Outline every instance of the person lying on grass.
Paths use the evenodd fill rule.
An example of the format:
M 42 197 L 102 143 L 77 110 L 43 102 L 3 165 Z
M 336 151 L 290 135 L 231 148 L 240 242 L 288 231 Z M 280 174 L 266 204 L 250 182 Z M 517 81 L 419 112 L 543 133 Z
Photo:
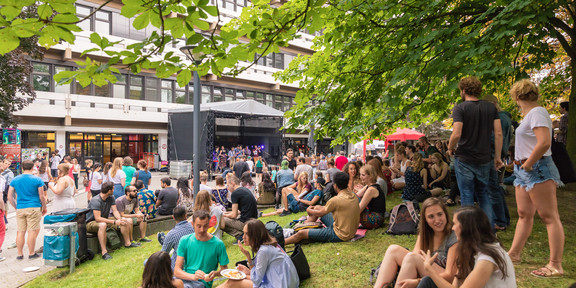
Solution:
M 397 274 L 396 287 L 416 287 L 420 281 L 417 277 L 422 277 L 430 274 L 424 270 L 424 263 L 420 255 L 420 251 L 426 251 L 431 250 L 438 254 L 437 261 L 433 264 L 433 268 L 445 281 L 452 281 L 456 273 L 455 261 L 456 257 L 456 250 L 458 246 L 456 235 L 452 230 L 452 224 L 446 207 L 443 203 L 441 199 L 433 197 L 427 199 L 423 202 L 421 212 L 419 233 L 414 248 L 411 252 L 407 249 L 398 245 L 393 245 L 389 246 L 381 264 L 374 288 L 380 288 L 390 286 Z
M 237 269 L 246 274 L 246 278 L 242 280 L 228 280 L 223 284 L 218 287 L 221 288 L 244 287 L 248 288 L 257 287 L 280 288 L 294 288 L 299 287 L 299 280 L 296 268 L 290 258 L 278 244 L 276 240 L 271 236 L 263 223 L 260 220 L 254 219 L 248 221 L 244 227 L 244 232 L 243 237 L 244 245 L 250 246 L 254 255 L 253 259 L 249 252 L 245 249 L 240 241 L 238 241 L 238 247 L 248 261 L 248 267 L 240 264 Z
M 428 275 L 422 279 L 418 287 L 440 287 L 444 288 L 453 287 L 467 288 L 472 287 L 500 287 L 513 288 L 517 287 L 514 267 L 509 256 L 497 239 L 487 216 L 479 207 L 468 206 L 457 209 L 453 217 L 453 229 L 459 242 L 456 252 L 457 256 L 456 265 L 458 273 L 451 283 L 433 267 L 438 258 L 438 253 L 420 250 L 421 259 L 424 263 L 423 267 Z
M 284 205 L 284 209 L 279 209 L 273 212 L 263 214 L 262 217 L 277 215 L 283 216 L 288 215 L 292 213 L 297 213 L 306 211 L 308 207 L 317 204 L 321 197 L 323 192 L 325 182 L 323 178 L 318 178 L 314 186 L 317 188 L 313 191 L 308 190 L 310 187 L 303 189 L 301 193 L 297 194 L 296 190 L 289 188 L 284 188 L 282 195 Z M 307 181 L 307 172 L 301 172 L 298 183 L 302 181 Z M 299 183 L 298 187 L 301 185 Z M 305 185 L 307 186 L 311 184 Z
M 349 180 L 349 176 L 343 172 L 338 172 L 334 174 L 334 189 L 338 194 L 327 202 L 325 206 L 310 206 L 307 210 L 308 215 L 307 222 L 316 222 L 319 217 L 327 228 L 313 229 L 307 229 L 299 231 L 297 233 L 286 239 L 286 244 L 294 244 L 306 239 L 318 242 L 339 242 L 351 240 L 355 236 L 359 222 L 360 210 L 358 204 L 358 199 L 355 194 L 347 189 Z

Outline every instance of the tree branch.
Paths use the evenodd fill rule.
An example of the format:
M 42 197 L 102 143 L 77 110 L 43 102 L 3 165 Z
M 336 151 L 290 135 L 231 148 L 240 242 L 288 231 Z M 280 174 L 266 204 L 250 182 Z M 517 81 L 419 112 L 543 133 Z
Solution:
M 556 28 L 560 29 L 569 35 L 571 39 L 572 39 L 576 40 L 576 31 L 575 31 L 563 21 L 555 17 L 550 17 L 552 18 L 549 18 L 550 23 Z
M 555 35 L 559 42 L 570 58 L 575 59 L 576 59 L 576 52 L 570 45 L 562 33 L 561 33 L 557 30 L 552 25 L 548 25 L 551 32 L 551 34 Z

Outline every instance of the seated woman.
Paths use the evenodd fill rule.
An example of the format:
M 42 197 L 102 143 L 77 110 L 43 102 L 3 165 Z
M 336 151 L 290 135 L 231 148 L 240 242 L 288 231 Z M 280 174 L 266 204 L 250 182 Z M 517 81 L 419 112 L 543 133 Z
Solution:
M 410 167 L 407 168 L 405 174 L 405 186 L 402 195 L 402 200 L 408 201 L 423 202 L 427 198 L 431 197 L 431 193 L 424 188 L 427 187 L 427 177 L 428 173 L 426 167 L 425 169 L 421 153 L 417 153 L 413 155 L 413 160 Z
M 371 229 L 381 228 L 384 224 L 386 208 L 386 194 L 376 182 L 377 176 L 376 172 L 373 166 L 369 165 L 365 165 L 360 168 L 360 177 L 365 187 L 358 192 L 357 196 L 361 198 L 359 206 L 361 212 L 360 217 L 360 223 L 364 228 Z
M 272 180 L 270 174 L 266 172 L 265 171 L 262 175 L 262 182 L 258 184 L 258 190 L 259 198 L 257 199 L 257 203 L 260 204 L 274 204 L 275 202 L 275 198 L 276 188 L 275 184 Z
M 380 187 L 385 194 L 386 195 L 388 195 L 389 189 L 388 189 L 390 185 L 391 188 L 391 182 L 389 182 L 389 178 L 386 177 L 383 172 L 382 164 L 381 160 L 375 158 L 370 160 L 368 160 L 366 165 L 369 165 L 373 167 L 377 176 L 377 178 L 376 182 Z
M 219 286 L 220 288 L 239 287 L 244 287 L 248 288 L 257 287 L 286 288 L 294 288 L 299 287 L 299 278 L 295 266 L 290 258 L 278 244 L 275 239 L 271 237 L 261 220 L 253 219 L 246 222 L 243 230 L 244 232 L 243 240 L 245 245 L 250 246 L 253 254 L 255 254 L 254 258 L 251 257 L 249 252 L 243 247 L 242 243 L 238 242 L 239 249 L 247 259 L 248 263 L 248 267 L 240 265 L 236 268 L 245 273 L 247 278 L 240 280 L 228 280 L 223 284 Z
M 225 184 L 224 183 L 224 178 L 221 176 L 217 176 L 215 179 L 215 183 L 216 185 L 212 190 L 211 192 L 215 199 L 218 204 L 225 208 L 231 208 L 231 203 L 229 200 L 229 194 L 230 194 Z
M 424 263 L 423 267 L 428 277 L 424 277 L 418 287 L 517 287 L 514 268 L 510 257 L 497 240 L 487 216 L 480 208 L 472 206 L 458 208 L 453 217 L 453 229 L 459 242 L 456 252 L 456 267 L 459 274 L 451 281 L 442 276 L 434 267 L 438 257 L 437 253 L 424 250 L 420 250 Z
M 187 177 L 180 177 L 177 182 L 177 187 L 179 195 L 177 202 L 177 206 L 184 206 L 186 209 L 188 213 L 194 212 L 193 211 L 194 203 L 194 196 L 192 191 L 189 186 L 189 182 Z
M 349 175 L 349 182 L 348 189 L 350 192 L 357 193 L 364 187 L 361 180 L 360 179 L 360 173 L 359 175 L 360 166 L 358 162 L 354 161 L 354 162 L 347 162 L 341 171 Z
M 396 162 L 390 169 L 392 172 L 392 186 L 394 190 L 400 190 L 404 188 L 405 184 L 405 175 L 407 168 L 411 165 L 411 161 L 407 157 L 405 149 L 400 149 L 395 152 L 395 156 Z
M 422 204 L 421 209 L 419 234 L 412 252 L 405 248 L 398 245 L 393 245 L 389 246 L 380 267 L 379 273 L 374 288 L 381 288 L 392 284 L 398 272 L 396 283 L 398 288 L 405 284 L 405 287 L 415 287 L 419 281 L 417 278 L 428 275 L 423 267 L 424 263 L 419 254 L 420 251 L 426 251 L 430 250 L 438 253 L 437 261 L 434 263 L 433 268 L 444 279 L 451 282 L 456 272 L 455 262 L 456 260 L 456 250 L 458 246 L 456 236 L 452 230 L 452 223 L 446 207 L 439 198 L 432 197 L 428 199 Z
M 439 196 L 443 191 L 444 189 L 448 189 L 450 186 L 450 168 L 448 164 L 444 162 L 440 153 L 436 152 L 431 155 L 430 158 L 432 163 L 430 171 L 431 181 L 428 185 L 431 194 L 435 197 Z
M 298 182 L 292 184 L 282 189 L 282 202 L 284 207 L 275 211 L 275 212 L 268 213 L 261 215 L 264 217 L 275 215 L 285 216 L 290 214 L 293 212 L 290 208 L 291 199 L 302 199 L 313 191 L 312 186 L 308 181 L 308 172 L 301 172 L 298 177 Z
M 147 259 L 144 270 L 142 276 L 142 284 L 139 288 L 154 288 L 161 287 L 180 288 L 184 288 L 182 280 L 177 279 L 173 279 L 173 273 L 171 267 L 171 259 L 168 253 L 162 251 L 158 251 L 153 254 Z
M 225 226 L 224 222 L 222 219 L 223 212 L 221 208 L 215 204 L 213 205 L 212 201 L 213 197 L 208 191 L 204 190 L 200 190 L 196 196 L 193 211 L 204 210 L 210 214 L 210 218 L 208 232 L 216 237 L 221 240 L 223 232 L 222 230 Z M 193 215 L 187 220 L 193 225 Z

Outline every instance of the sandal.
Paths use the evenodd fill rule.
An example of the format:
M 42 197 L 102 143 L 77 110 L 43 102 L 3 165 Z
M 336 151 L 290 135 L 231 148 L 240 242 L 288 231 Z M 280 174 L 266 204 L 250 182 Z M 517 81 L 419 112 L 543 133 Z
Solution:
M 457 204 L 451 199 L 449 199 L 444 203 L 448 206 L 454 206 Z
M 531 272 L 531 275 L 540 278 L 548 278 L 552 279 L 557 278 L 561 278 L 565 275 L 564 274 L 559 272 L 557 269 L 549 265 L 547 265 L 543 267 L 538 269 Z

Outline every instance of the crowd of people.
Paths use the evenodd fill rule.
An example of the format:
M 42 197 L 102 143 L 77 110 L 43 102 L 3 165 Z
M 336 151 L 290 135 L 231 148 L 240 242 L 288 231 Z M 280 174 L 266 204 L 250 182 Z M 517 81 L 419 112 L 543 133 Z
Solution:
M 563 276 L 562 257 L 564 246 L 564 233 L 557 206 L 556 187 L 562 184 L 559 173 L 551 157 L 553 126 L 547 111 L 538 105 L 539 89 L 527 79 L 513 84 L 510 95 L 522 110 L 523 121 L 514 130 L 509 113 L 500 110 L 497 97 L 490 95 L 482 96 L 482 83 L 474 77 L 466 77 L 459 82 L 462 101 L 453 109 L 453 130 L 449 140 L 431 143 L 425 135 L 416 143 L 398 142 L 384 156 L 348 157 L 345 152 L 308 158 L 288 148 L 278 168 L 270 169 L 262 158 L 262 146 L 219 148 L 214 153 L 214 170 L 224 172 L 215 179 L 215 187 L 208 186 L 208 173 L 200 172 L 200 191 L 192 191 L 190 179 L 180 178 L 173 188 L 171 178 L 161 178 L 161 190 L 150 191 L 151 177 L 145 161 L 139 161 L 135 170 L 131 157 L 117 158 L 108 163 L 86 163 L 88 175 L 88 203 L 87 230 L 98 235 L 102 259 L 113 259 L 106 247 L 106 230 L 112 227 L 119 229 L 127 249 L 150 241 L 146 236 L 146 220 L 169 214 L 177 223 L 171 231 L 156 235 L 163 248 L 147 260 L 141 287 L 212 287 L 212 281 L 228 268 L 229 260 L 222 238 L 224 233 L 234 237 L 240 251 L 246 258 L 247 264 L 234 267 L 247 275 L 243 281 L 227 281 L 219 287 L 298 287 L 299 281 L 294 264 L 259 218 L 275 215 L 288 216 L 293 213 L 306 212 L 304 223 L 316 223 L 320 226 L 286 233 L 285 245 L 307 242 L 345 242 L 354 238 L 358 229 L 379 229 L 385 227 L 388 196 L 420 204 L 420 226 L 413 250 L 396 245 L 388 247 L 381 263 L 374 287 L 445 287 L 516 287 L 515 265 L 521 262 L 522 251 L 531 233 L 534 215 L 538 212 L 547 228 L 550 252 L 548 263 L 530 273 L 534 276 L 548 278 Z M 75 208 L 74 196 L 77 192 L 76 164 L 69 158 L 50 169 L 43 160 L 36 177 L 33 161 L 22 161 L 23 174 L 10 181 L 0 176 L 0 184 L 8 183 L 8 202 L 17 210 L 18 234 L 16 241 L 19 259 L 23 258 L 24 237 L 28 232 L 28 258 L 40 257 L 34 251 L 34 242 L 39 231 L 39 221 L 46 212 L 46 188 L 54 192 L 53 209 Z M 509 229 L 510 217 L 502 183 L 507 163 L 512 163 L 519 218 L 511 247 L 507 252 L 496 238 L 495 233 Z M 275 205 L 274 211 L 262 214 L 257 204 Z M 451 216 L 446 206 L 457 205 L 459 197 L 461 207 Z M 140 235 L 132 235 L 133 226 L 139 226 Z M 0 213 L 6 212 L 2 204 Z

